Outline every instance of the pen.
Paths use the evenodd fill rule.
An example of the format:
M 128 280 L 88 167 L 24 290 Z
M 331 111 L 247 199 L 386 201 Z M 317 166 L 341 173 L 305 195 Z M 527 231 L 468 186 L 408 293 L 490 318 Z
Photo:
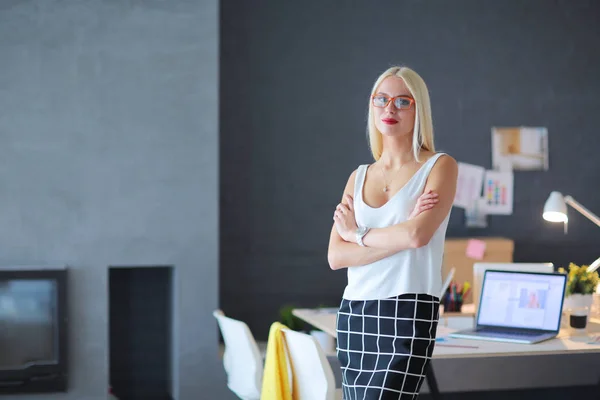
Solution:
M 453 282 L 452 287 L 452 301 L 454 302 L 456 298 L 456 284 L 457 283 Z
M 470 287 L 469 289 L 468 287 L 463 295 L 463 297 L 467 296 L 470 291 Z

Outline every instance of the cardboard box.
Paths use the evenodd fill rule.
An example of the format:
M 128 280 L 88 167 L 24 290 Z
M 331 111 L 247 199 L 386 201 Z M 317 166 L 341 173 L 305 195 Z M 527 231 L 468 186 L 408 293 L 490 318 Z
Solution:
M 471 238 L 446 238 L 442 269 L 442 279 L 444 281 L 453 266 L 456 270 L 453 280 L 462 285 L 466 280 L 473 284 L 473 264 L 477 262 L 513 262 L 514 245 L 514 241 L 510 239 L 497 237 L 475 237 Z M 468 255 L 467 249 L 471 240 L 480 241 L 484 243 L 484 248 L 481 260 Z M 472 293 L 470 293 L 464 300 L 464 304 L 473 303 Z M 478 242 L 470 245 L 476 245 L 481 244 Z

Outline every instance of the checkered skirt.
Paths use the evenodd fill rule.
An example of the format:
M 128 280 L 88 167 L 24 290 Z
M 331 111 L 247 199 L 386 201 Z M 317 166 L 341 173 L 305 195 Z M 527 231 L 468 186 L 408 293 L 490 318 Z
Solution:
M 342 387 L 344 400 L 399 399 L 417 399 L 434 347 L 436 330 L 439 317 L 439 298 L 425 294 L 403 294 L 392 298 L 362 301 L 342 299 L 337 318 L 337 355 L 342 368 Z

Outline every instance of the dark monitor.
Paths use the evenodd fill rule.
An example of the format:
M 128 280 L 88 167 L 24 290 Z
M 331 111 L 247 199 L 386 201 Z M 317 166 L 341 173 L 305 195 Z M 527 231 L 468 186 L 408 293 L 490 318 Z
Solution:
M 67 383 L 67 281 L 65 268 L 53 268 L 16 267 L 12 268 L 0 268 L 0 394 L 15 393 L 33 393 L 66 391 Z

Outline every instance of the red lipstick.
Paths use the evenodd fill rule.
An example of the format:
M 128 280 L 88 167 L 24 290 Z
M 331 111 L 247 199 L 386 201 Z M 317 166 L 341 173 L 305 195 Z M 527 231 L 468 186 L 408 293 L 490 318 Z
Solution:
M 393 125 L 398 123 L 398 121 L 394 119 L 390 118 L 385 118 L 381 120 L 383 121 L 382 122 L 389 125 Z

